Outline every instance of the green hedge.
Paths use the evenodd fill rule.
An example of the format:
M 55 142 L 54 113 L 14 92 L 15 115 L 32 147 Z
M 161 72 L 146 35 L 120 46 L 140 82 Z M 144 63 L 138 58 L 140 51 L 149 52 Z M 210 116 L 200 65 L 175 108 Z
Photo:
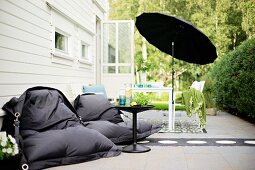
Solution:
M 255 39 L 250 39 L 242 44 L 235 50 L 229 53 L 224 56 L 213 66 L 210 74 L 215 81 L 214 95 L 216 100 L 217 107 L 231 112 L 237 114 L 250 117 L 255 118 Z

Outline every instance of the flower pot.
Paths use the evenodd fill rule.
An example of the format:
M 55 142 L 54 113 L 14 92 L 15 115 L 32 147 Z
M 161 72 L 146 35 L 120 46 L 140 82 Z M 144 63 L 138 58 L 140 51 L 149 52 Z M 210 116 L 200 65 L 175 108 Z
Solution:
M 4 167 L 8 169 L 9 170 L 15 170 L 19 169 L 20 159 L 21 158 L 20 155 L 15 155 L 17 156 L 12 156 L 8 158 L 6 158 L 2 160 L 0 160 L 0 167 Z
M 217 109 L 215 108 L 207 108 L 206 111 L 206 115 L 215 116 L 217 115 Z

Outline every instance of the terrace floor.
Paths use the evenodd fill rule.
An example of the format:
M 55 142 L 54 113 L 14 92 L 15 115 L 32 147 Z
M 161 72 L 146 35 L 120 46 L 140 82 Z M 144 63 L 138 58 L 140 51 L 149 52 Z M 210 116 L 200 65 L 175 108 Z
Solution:
M 218 112 L 217 116 L 207 116 L 207 124 L 206 129 L 207 133 L 157 133 L 152 135 L 143 141 L 143 143 L 151 148 L 151 151 L 144 153 L 122 153 L 116 157 L 105 158 L 93 161 L 76 164 L 51 168 L 48 170 L 70 170 L 68 169 L 77 170 L 254 170 L 255 168 L 255 125 L 245 121 L 237 117 L 224 112 Z M 145 119 L 167 119 L 167 115 L 163 112 L 159 111 L 153 111 L 149 112 L 140 113 L 139 117 Z M 176 119 L 186 119 L 185 115 L 181 112 L 176 112 Z M 207 143 L 201 144 L 190 144 L 186 141 L 204 141 Z M 160 140 L 168 141 L 177 141 L 177 144 L 173 142 L 166 144 L 159 143 Z M 220 144 L 215 141 L 228 142 L 228 141 L 234 144 Z M 254 144 L 249 144 L 249 142 L 254 143 Z

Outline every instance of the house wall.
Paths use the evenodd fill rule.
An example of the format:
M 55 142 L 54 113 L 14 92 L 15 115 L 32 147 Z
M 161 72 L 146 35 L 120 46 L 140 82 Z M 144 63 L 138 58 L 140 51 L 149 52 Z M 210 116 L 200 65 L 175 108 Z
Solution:
M 96 79 L 95 66 L 95 56 L 96 50 L 95 48 L 96 16 L 102 20 L 106 19 L 105 18 L 108 5 L 107 0 L 18 0 L 1 0 L 0 3 L 0 108 L 13 97 L 18 97 L 28 88 L 35 86 L 47 86 L 59 89 L 72 101 L 81 91 L 84 84 L 95 83 Z M 55 26 L 60 27 L 70 34 L 70 44 L 69 48 L 70 52 L 68 56 L 63 56 L 56 54 L 54 43 Z M 80 46 L 81 41 L 88 43 L 90 46 L 90 61 L 85 61 L 80 58 L 81 51 Z M 1 109 L 0 114 L 1 119 L 4 113 Z

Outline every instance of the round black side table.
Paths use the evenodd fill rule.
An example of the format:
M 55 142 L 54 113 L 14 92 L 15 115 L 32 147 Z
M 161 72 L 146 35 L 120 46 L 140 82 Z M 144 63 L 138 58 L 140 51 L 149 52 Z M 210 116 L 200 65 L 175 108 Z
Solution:
M 149 147 L 137 144 L 137 113 L 152 109 L 155 106 L 150 105 L 146 106 L 134 105 L 136 106 L 116 106 L 116 108 L 124 111 L 131 112 L 133 115 L 133 143 L 130 145 L 126 146 L 123 148 L 123 152 L 134 153 L 140 153 L 147 152 L 151 150 Z

